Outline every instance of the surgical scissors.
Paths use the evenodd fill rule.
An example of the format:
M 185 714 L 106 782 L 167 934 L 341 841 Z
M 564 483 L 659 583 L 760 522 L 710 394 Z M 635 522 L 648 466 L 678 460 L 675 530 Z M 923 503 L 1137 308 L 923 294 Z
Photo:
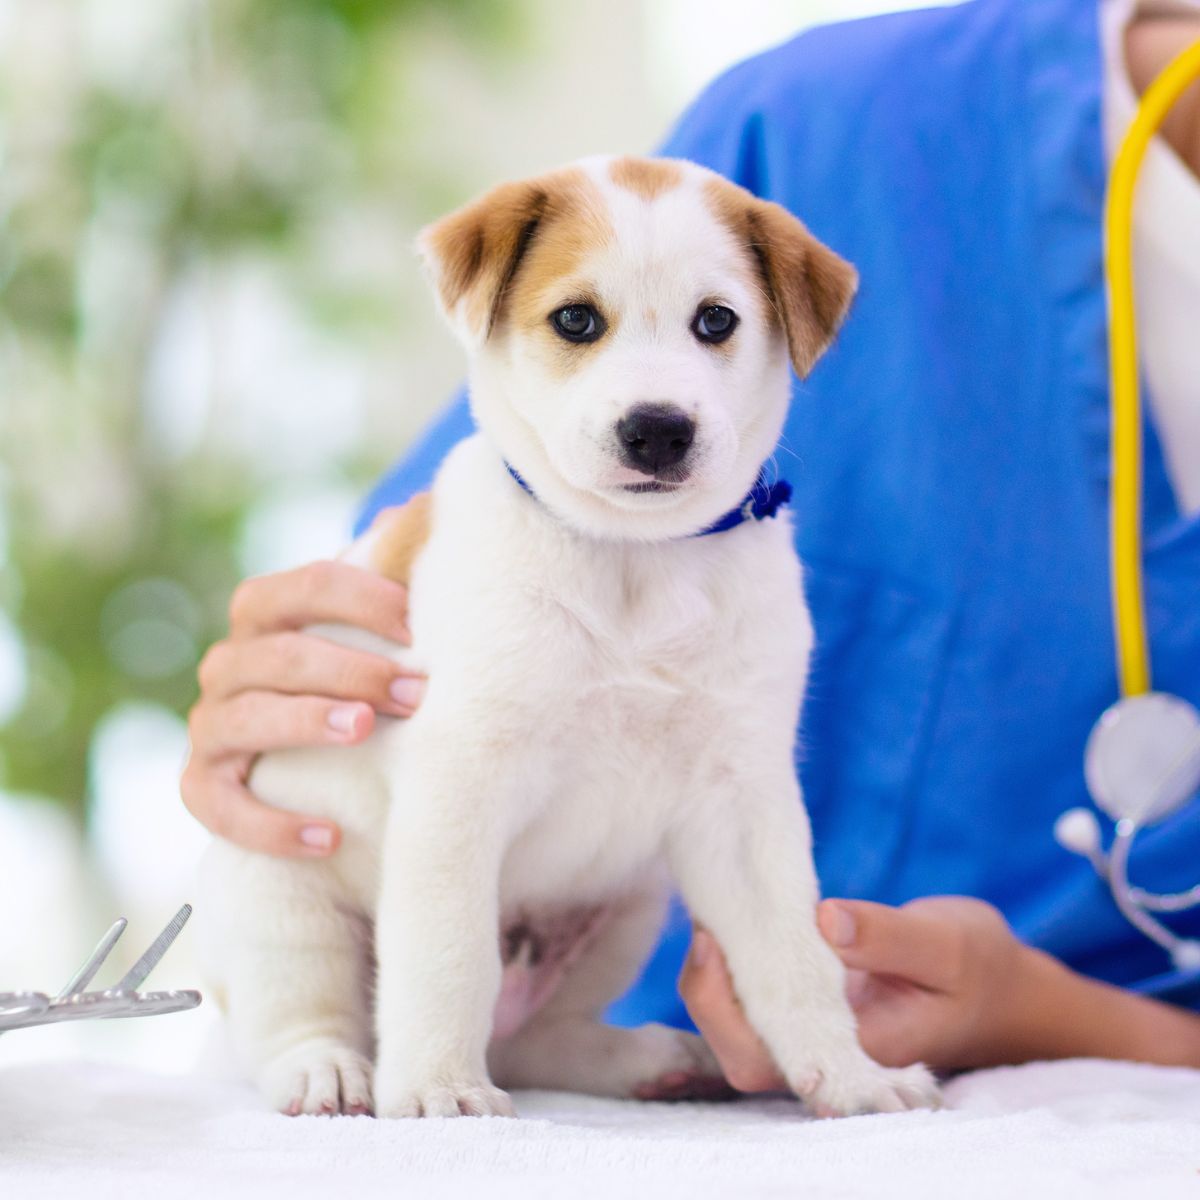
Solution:
M 185 903 L 137 961 L 114 987 L 98 991 L 85 990 L 124 932 L 128 921 L 120 917 L 103 936 L 91 954 L 56 996 L 35 992 L 0 992 L 0 1032 L 69 1020 L 119 1018 L 156 1015 L 193 1009 L 202 1002 L 201 994 L 193 989 L 142 993 L 137 990 L 161 959 L 191 916 L 192 907 Z

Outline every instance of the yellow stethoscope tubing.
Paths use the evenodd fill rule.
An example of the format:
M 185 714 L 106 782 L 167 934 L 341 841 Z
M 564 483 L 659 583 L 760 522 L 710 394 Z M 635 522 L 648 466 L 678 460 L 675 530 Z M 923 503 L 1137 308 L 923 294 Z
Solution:
M 1139 171 L 1151 139 L 1180 95 L 1200 76 L 1200 44 L 1199 40 L 1177 55 L 1148 87 L 1120 147 L 1111 172 L 1105 206 L 1105 268 L 1109 315 L 1111 423 L 1110 546 L 1112 595 L 1118 675 L 1122 696 L 1148 693 L 1152 684 L 1145 612 L 1142 549 L 1142 427 L 1132 255 L 1134 195 Z

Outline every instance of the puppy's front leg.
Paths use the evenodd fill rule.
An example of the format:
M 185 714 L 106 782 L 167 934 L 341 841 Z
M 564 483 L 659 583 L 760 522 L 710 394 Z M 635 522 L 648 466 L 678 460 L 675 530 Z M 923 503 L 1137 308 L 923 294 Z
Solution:
M 514 1115 L 508 1095 L 491 1085 L 485 1060 L 501 973 L 498 942 L 498 883 L 504 803 L 497 791 L 504 772 L 464 751 L 463 739 L 425 729 L 407 745 L 387 827 L 376 931 L 378 965 L 376 1111 L 381 1116 Z
M 845 996 L 843 966 L 819 934 L 815 918 L 818 887 L 811 857 L 809 827 L 789 753 L 776 750 L 774 767 L 764 767 L 772 758 L 752 736 L 729 739 L 739 750 L 738 761 L 720 764 L 713 774 L 724 785 L 697 799 L 671 836 L 667 853 L 694 918 L 710 929 L 725 952 L 737 992 L 749 1021 L 768 1046 L 790 1087 L 821 1114 L 891 1111 L 937 1103 L 937 1089 L 925 1067 L 887 1070 L 868 1057 L 858 1044 L 854 1015 Z

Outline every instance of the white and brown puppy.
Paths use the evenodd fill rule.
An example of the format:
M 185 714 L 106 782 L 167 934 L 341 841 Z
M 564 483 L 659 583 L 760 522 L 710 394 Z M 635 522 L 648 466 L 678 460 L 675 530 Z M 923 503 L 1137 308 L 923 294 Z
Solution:
M 797 1094 L 826 1113 L 894 1110 L 937 1101 L 925 1069 L 885 1070 L 860 1050 L 839 961 L 817 933 L 809 829 L 794 771 L 793 746 L 812 635 L 788 519 L 748 520 L 710 536 L 694 536 L 741 507 L 778 440 L 790 394 L 789 359 L 803 376 L 834 336 L 855 288 L 856 273 L 785 211 L 690 163 L 628 159 L 589 160 L 530 181 L 506 184 L 426 230 L 420 242 L 443 307 L 469 354 L 471 400 L 479 431 L 448 454 L 430 495 L 384 516 L 347 556 L 410 582 L 411 650 L 344 627 L 320 632 L 427 670 L 430 682 L 422 708 L 409 722 L 384 720 L 362 746 L 272 753 L 259 761 L 251 784 L 266 802 L 338 820 L 346 836 L 331 861 L 277 861 L 214 844 L 203 889 L 215 977 L 238 1045 L 272 1103 L 289 1112 L 367 1111 L 393 1116 L 512 1113 L 504 1087 L 551 1087 L 618 1096 L 710 1088 L 720 1071 L 700 1038 L 653 1024 L 632 1031 L 605 1027 L 598 1014 L 631 983 L 656 940 L 671 880 L 724 948 L 743 1007 Z

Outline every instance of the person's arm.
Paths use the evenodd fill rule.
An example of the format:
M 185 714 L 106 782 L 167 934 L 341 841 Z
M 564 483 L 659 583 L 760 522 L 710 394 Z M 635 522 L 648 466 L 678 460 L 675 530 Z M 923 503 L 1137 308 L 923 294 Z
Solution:
M 866 1051 L 886 1066 L 901 1066 L 920 1061 L 942 1072 L 1049 1059 L 1091 1057 L 1200 1067 L 1200 1015 L 1081 976 L 1046 954 L 1019 942 L 996 909 L 978 900 L 937 896 L 895 908 L 863 901 L 824 901 L 817 912 L 821 930 L 848 970 L 848 992 L 858 1017 L 860 1038 Z M 766 1050 L 745 1021 L 720 949 L 707 932 L 698 929 L 679 984 L 689 1011 L 735 1088 L 749 1092 L 777 1090 L 783 1085 Z

